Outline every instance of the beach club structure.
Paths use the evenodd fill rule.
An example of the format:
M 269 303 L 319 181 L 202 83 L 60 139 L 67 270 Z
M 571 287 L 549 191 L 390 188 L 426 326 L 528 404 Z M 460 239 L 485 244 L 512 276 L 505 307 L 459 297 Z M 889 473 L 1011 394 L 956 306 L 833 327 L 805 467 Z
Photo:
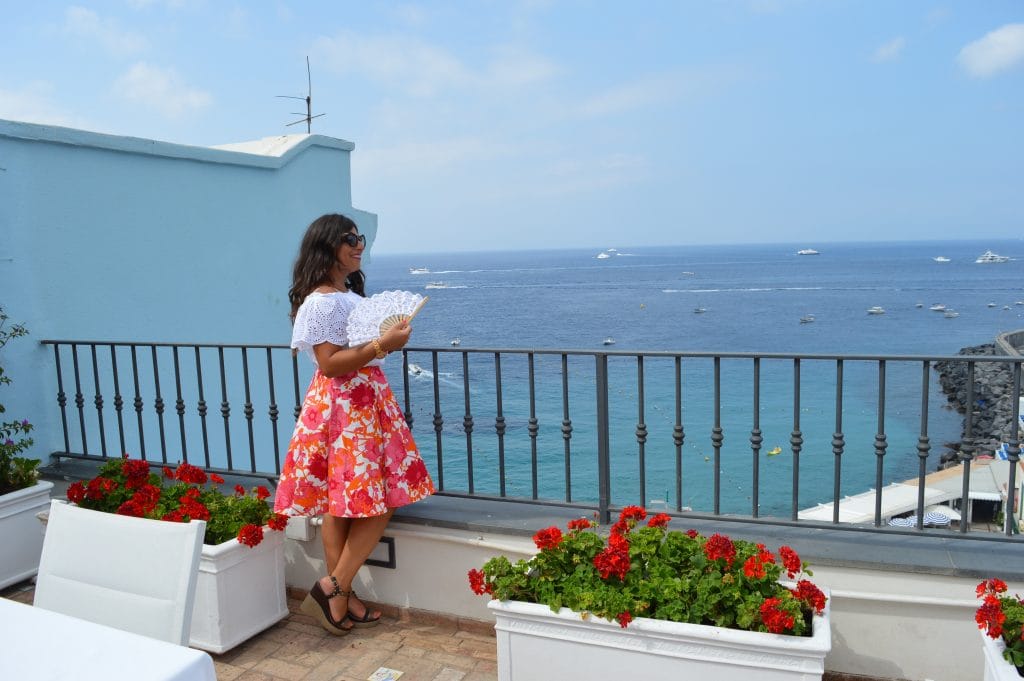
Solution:
M 1020 509 L 1019 432 L 1005 433 L 1002 458 L 973 444 L 970 418 L 956 465 L 937 471 L 938 452 L 928 433 L 932 366 L 939 360 L 1005 366 L 1019 395 L 1021 355 L 966 357 L 800 355 L 718 352 L 684 353 L 601 350 L 411 346 L 389 360 L 393 387 L 409 418 L 418 413 L 412 428 L 439 487 L 438 495 L 400 511 L 355 585 L 361 597 L 403 612 L 460 622 L 493 622 L 487 603 L 468 589 L 466 573 L 501 551 L 515 559 L 536 551 L 530 536 L 538 529 L 586 515 L 607 523 L 623 506 L 651 499 L 643 463 L 656 446 L 648 438 L 642 397 L 629 407 L 637 422 L 628 453 L 611 449 L 609 375 L 627 372 L 642 394 L 652 371 L 677 387 L 672 441 L 657 446 L 678 455 L 686 442 L 703 440 L 716 467 L 707 505 L 690 509 L 683 493 L 687 472 L 679 468 L 661 508 L 680 527 L 791 546 L 814 567 L 814 580 L 831 592 L 832 647 L 825 664 L 827 676 L 956 681 L 981 678 L 982 650 L 974 619 L 975 587 L 983 578 L 1001 577 L 1014 593 L 1024 590 L 1024 546 L 1017 531 Z M 299 235 L 312 218 L 329 211 L 352 215 L 373 248 L 378 216 L 353 206 L 349 142 L 319 135 L 291 135 L 207 148 L 12 121 L 0 123 L 0 305 L 31 333 L 4 348 L 3 366 L 14 382 L 3 390 L 7 414 L 33 420 L 34 449 L 47 477 L 60 483 L 91 477 L 104 457 L 141 456 L 156 464 L 189 462 L 248 485 L 274 482 L 310 372 L 309 361 L 287 349 L 288 278 Z M 887 449 L 885 378 L 900 366 L 920 376 L 919 405 L 922 426 L 914 441 L 921 471 L 912 479 L 889 483 L 883 474 Z M 786 375 L 792 475 L 766 489 L 759 477 L 763 460 L 759 372 L 779 369 Z M 878 374 L 878 415 L 868 442 L 847 440 L 841 394 L 843 375 L 857 366 Z M 302 591 L 323 571 L 317 523 L 295 521 L 285 534 L 286 584 Z M 835 395 L 836 427 L 826 456 L 808 456 L 799 421 L 801 394 Z M 715 408 L 725 368 L 740 366 L 751 394 L 743 429 L 727 428 Z M 853 495 L 841 491 L 841 458 L 854 450 L 875 455 L 878 481 Z M 410 388 L 409 364 L 438 373 L 438 365 L 461 368 L 456 397 L 437 389 L 419 392 Z M 564 455 L 566 474 L 556 495 L 534 466 L 505 467 L 505 452 L 527 451 L 527 460 Z M 707 373 L 704 395 L 713 421 L 707 430 L 684 419 L 695 397 L 677 378 L 694 369 Z M 534 366 L 564 367 L 551 418 L 534 389 Z M 749 486 L 742 510 L 729 505 L 717 472 L 725 460 Z M 502 399 L 512 389 L 530 397 L 526 428 L 508 429 Z M 828 481 L 829 500 L 816 506 L 799 503 L 810 475 Z M 569 465 L 582 457 L 594 468 L 593 484 L 569 486 Z M 486 484 L 472 455 L 482 442 L 497 452 Z M 629 499 L 613 488 L 624 459 L 635 482 Z M 575 452 L 573 437 L 586 430 L 595 436 L 595 451 Z M 758 500 L 784 494 L 783 511 L 763 514 Z M 557 431 L 557 451 L 537 432 Z M 827 389 L 812 383 L 827 375 Z

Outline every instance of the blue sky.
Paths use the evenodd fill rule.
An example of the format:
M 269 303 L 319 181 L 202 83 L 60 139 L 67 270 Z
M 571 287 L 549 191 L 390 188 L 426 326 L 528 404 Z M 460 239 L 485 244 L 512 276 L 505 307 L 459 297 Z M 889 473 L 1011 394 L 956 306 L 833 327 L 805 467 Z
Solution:
M 306 96 L 306 56 L 313 76 L 314 132 L 353 141 L 353 203 L 380 216 L 379 252 L 783 242 L 813 245 L 835 241 L 1024 237 L 1024 4 L 1021 0 L 903 1 L 833 0 L 704 0 L 626 3 L 573 0 L 442 2 L 227 2 L 211 0 L 132 0 L 68 3 L 39 0 L 5 4 L 0 43 L 0 117 L 204 146 L 305 131 L 305 125 L 286 127 L 306 105 L 276 95 Z

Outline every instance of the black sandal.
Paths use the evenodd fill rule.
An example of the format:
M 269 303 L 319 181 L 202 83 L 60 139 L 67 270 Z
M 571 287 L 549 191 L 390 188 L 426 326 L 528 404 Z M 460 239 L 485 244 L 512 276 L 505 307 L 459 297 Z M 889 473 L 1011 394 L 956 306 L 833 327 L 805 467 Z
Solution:
M 375 617 L 370 616 L 371 612 L 369 606 L 363 603 L 365 610 L 362 617 L 356 616 L 351 609 L 348 610 L 346 618 L 350 621 L 353 627 L 365 628 L 374 626 L 379 623 L 381 615 L 379 614 Z M 347 594 L 348 598 L 356 595 L 354 590 L 347 592 L 342 592 L 342 594 Z
M 352 593 L 341 590 L 336 578 L 332 575 L 329 576 L 334 588 L 330 593 L 325 593 L 318 579 L 310 590 L 309 594 L 300 607 L 301 611 L 310 616 L 315 618 L 328 633 L 338 636 L 347 635 L 355 625 L 350 622 L 348 627 L 342 625 L 349 619 L 347 615 L 339 621 L 334 619 L 330 612 L 329 599 Z

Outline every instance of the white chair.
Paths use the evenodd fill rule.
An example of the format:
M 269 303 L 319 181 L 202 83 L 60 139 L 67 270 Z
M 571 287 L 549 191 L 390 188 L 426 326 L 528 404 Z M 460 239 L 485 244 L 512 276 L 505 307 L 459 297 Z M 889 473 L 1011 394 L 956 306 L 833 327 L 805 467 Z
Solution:
M 85 509 L 53 499 L 47 522 L 35 591 L 34 606 L 181 645 L 188 643 L 200 556 L 206 522 L 179 523 L 136 518 Z

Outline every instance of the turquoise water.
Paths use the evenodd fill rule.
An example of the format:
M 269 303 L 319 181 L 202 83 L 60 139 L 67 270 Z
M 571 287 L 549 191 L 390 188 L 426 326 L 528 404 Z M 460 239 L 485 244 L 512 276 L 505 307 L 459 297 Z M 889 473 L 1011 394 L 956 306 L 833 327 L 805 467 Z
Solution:
M 954 355 L 961 347 L 992 342 L 997 333 L 1024 327 L 1024 241 L 939 242 L 714 246 L 631 249 L 620 245 L 599 260 L 598 249 L 524 252 L 375 256 L 367 266 L 368 290 L 407 289 L 431 296 L 416 322 L 411 347 L 450 347 L 451 339 L 460 338 L 460 349 L 577 349 L 627 351 L 691 351 L 891 355 Z M 648 430 L 641 469 L 637 436 L 639 387 L 636 357 L 611 357 L 609 367 L 613 504 L 663 501 L 708 511 L 714 494 L 713 367 L 710 360 L 688 359 L 683 363 L 682 497 L 677 499 L 673 360 L 653 358 L 644 360 L 643 423 Z M 502 356 L 502 413 L 507 427 L 502 450 L 495 429 L 496 407 L 494 353 L 470 356 L 470 409 L 466 408 L 461 353 L 442 354 L 437 373 L 444 425 L 440 468 L 432 423 L 434 382 L 430 354 L 413 352 L 409 359 L 425 369 L 409 379 L 415 436 L 436 477 L 442 472 L 446 490 L 468 490 L 468 441 L 461 425 L 468 410 L 475 417 L 471 444 L 473 491 L 497 494 L 499 462 L 504 457 L 507 496 L 532 496 L 527 359 L 518 355 Z M 875 485 L 878 368 L 876 362 L 844 362 L 841 424 L 836 422 L 836 362 L 803 361 L 801 375 L 800 427 L 805 442 L 799 460 L 800 509 L 831 498 L 834 472 L 833 431 L 846 435 L 840 466 L 843 494 L 857 493 Z M 562 431 L 562 366 L 559 356 L 535 357 L 539 497 L 591 501 L 596 496 L 594 358 L 571 357 L 566 364 L 573 430 L 569 448 L 570 490 L 565 486 L 566 451 Z M 789 443 L 794 418 L 792 361 L 764 359 L 761 364 L 760 514 L 789 515 L 795 462 Z M 722 361 L 720 415 L 724 438 L 719 471 L 723 513 L 752 512 L 751 401 L 752 362 L 748 359 Z M 921 428 L 921 363 L 888 363 L 885 422 L 889 445 L 884 463 L 884 482 L 915 477 L 918 472 L 917 444 Z M 944 442 L 959 439 L 960 416 L 947 409 L 930 370 L 929 469 L 934 469 Z M 1014 259 L 1002 264 L 977 265 L 973 260 L 987 248 Z M 387 370 L 401 399 L 401 366 L 392 360 Z M 960 313 L 953 319 L 928 309 L 936 302 Z M 798 257 L 796 250 L 811 246 L 821 254 Z M 867 314 L 872 306 L 883 307 L 885 314 Z M 410 273 L 409 268 L 427 268 L 429 273 Z M 647 489 L 639 492 L 642 469 Z

